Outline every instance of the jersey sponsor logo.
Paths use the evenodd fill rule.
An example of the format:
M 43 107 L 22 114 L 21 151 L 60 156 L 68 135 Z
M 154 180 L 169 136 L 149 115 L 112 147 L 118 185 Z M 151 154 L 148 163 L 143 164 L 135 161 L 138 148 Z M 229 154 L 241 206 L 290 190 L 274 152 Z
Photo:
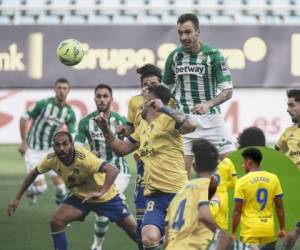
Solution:
M 296 157 L 300 156 L 300 151 L 298 150 L 296 151 L 290 151 L 289 154 L 291 157 L 295 157 L 298 156 Z
M 100 132 L 96 132 L 92 131 L 91 133 L 91 137 L 95 140 L 99 140 L 104 139 L 103 133 L 99 131 Z
M 205 66 L 203 65 L 179 65 L 175 67 L 175 74 L 178 75 L 184 75 L 189 74 L 193 75 L 202 76 L 204 73 L 205 75 Z
M 48 116 L 44 118 L 47 120 L 48 124 L 53 125 L 58 125 L 59 127 L 63 125 L 64 123 L 64 121 L 54 116 Z

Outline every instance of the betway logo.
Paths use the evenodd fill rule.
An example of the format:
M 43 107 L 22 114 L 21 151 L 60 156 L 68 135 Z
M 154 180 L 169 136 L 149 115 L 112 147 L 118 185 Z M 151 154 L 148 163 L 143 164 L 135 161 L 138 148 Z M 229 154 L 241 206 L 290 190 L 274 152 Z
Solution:
M 199 76 L 205 74 L 205 66 L 203 65 L 179 65 L 181 66 L 176 66 L 175 70 L 175 74 L 177 75 L 181 75 L 190 74 L 197 75 Z

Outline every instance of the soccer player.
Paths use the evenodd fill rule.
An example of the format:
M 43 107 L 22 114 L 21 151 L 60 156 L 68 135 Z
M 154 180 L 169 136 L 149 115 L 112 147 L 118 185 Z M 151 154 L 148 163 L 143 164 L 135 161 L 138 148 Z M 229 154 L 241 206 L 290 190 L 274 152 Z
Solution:
M 299 148 L 300 142 L 300 89 L 291 89 L 287 91 L 288 100 L 287 105 L 288 106 L 287 111 L 290 115 L 293 123 L 293 125 L 287 128 L 280 137 L 275 148 L 276 149 L 283 153 L 288 157 L 295 163 L 300 171 L 300 146 Z
M 236 238 L 238 225 L 241 224 L 240 235 L 241 241 L 248 243 L 259 244 L 261 248 L 268 247 L 267 249 L 275 249 L 276 240 L 274 233 L 273 203 L 274 203 L 280 228 L 278 235 L 281 239 L 285 234 L 285 221 L 282 197 L 283 195 L 280 182 L 276 175 L 260 169 L 260 164 L 262 157 L 260 150 L 251 147 L 246 149 L 242 153 L 244 170 L 246 174 L 244 176 L 237 180 L 234 194 L 235 204 L 232 222 L 232 234 L 233 238 Z
M 67 241 L 64 229 L 67 224 L 85 217 L 91 211 L 100 215 L 104 215 L 124 229 L 133 240 L 135 238 L 136 224 L 134 219 L 124 202 L 120 197 L 115 187 L 114 182 L 118 173 L 117 167 L 98 158 L 92 153 L 81 147 L 75 147 L 70 133 L 61 130 L 54 135 L 54 144 L 53 146 L 54 152 L 47 155 L 44 160 L 28 173 L 23 182 L 18 192 L 8 206 L 7 211 L 10 217 L 18 206 L 21 198 L 28 187 L 38 175 L 48 171 L 53 170 L 62 177 L 71 193 L 58 207 L 51 219 L 50 224 L 55 250 L 67 250 Z
M 57 130 L 58 130 L 65 124 L 67 127 L 69 132 L 73 134 L 75 133 L 76 119 L 73 109 L 65 102 L 70 89 L 69 83 L 65 78 L 61 78 L 55 81 L 54 87 L 55 97 L 52 97 L 38 101 L 20 118 L 20 127 L 21 143 L 18 151 L 24 156 L 27 172 L 29 172 L 51 151 L 53 140 L 53 136 Z M 27 196 L 31 204 L 36 203 L 36 196 L 45 192 L 47 188 L 47 184 L 44 175 L 39 175 L 32 185 L 27 189 Z M 48 172 L 51 177 L 56 189 L 55 198 L 56 203 L 58 204 L 63 200 L 66 195 L 65 185 L 60 177 L 52 171 Z M 28 120 L 32 122 L 28 132 Z
M 195 14 L 183 14 L 178 18 L 177 25 L 177 29 L 181 46 L 173 51 L 168 57 L 166 61 L 163 82 L 172 90 L 176 100 L 179 101 L 180 111 L 193 116 L 198 122 L 198 126 L 195 132 L 184 135 L 184 149 L 186 168 L 190 171 L 192 163 L 193 157 L 191 150 L 192 140 L 198 138 L 204 138 L 216 145 L 222 159 L 231 152 L 235 150 L 234 142 L 226 128 L 220 109 L 219 105 L 231 98 L 233 89 L 230 72 L 220 51 L 200 41 L 200 37 L 199 20 Z M 218 89 L 222 92 L 217 94 Z
M 299 237 L 300 233 L 300 221 L 298 221 L 296 225 L 294 230 L 286 235 L 285 240 L 284 238 L 284 243 L 287 248 L 288 249 L 292 249 L 294 246 Z
M 114 134 L 118 126 L 126 125 L 127 119 L 115 112 L 111 111 L 111 104 L 113 100 L 113 92 L 110 86 L 105 84 L 99 84 L 94 91 L 95 96 L 94 99 L 97 109 L 97 110 L 89 114 L 80 120 L 79 125 L 78 133 L 75 138 L 75 143 L 78 145 L 83 145 L 87 139 L 91 151 L 106 162 L 114 164 L 118 168 L 119 172 L 115 182 L 118 191 L 121 197 L 125 199 L 124 192 L 129 184 L 130 178 L 129 167 L 125 158 L 117 156 L 105 142 L 105 139 L 101 130 L 96 124 L 94 120 L 95 117 L 102 112 L 108 121 L 109 126 Z M 94 225 L 95 232 L 94 233 L 94 241 L 91 250 L 101 250 L 104 238 L 109 226 L 109 219 L 104 216 L 96 216 L 96 221 Z M 123 136 L 119 134 L 117 137 L 122 140 Z
M 197 178 L 188 182 L 176 195 L 170 204 L 166 218 L 167 223 L 166 230 L 167 245 L 166 250 L 177 250 L 187 249 L 191 250 L 195 249 L 207 249 L 213 237 L 213 233 L 217 231 L 217 226 L 210 213 L 209 205 L 209 186 L 210 182 L 218 163 L 218 152 L 215 146 L 206 140 L 202 139 L 193 140 L 192 150 L 195 157 L 195 161 L 193 167 L 197 175 Z
M 249 127 L 243 130 L 242 133 L 239 134 L 237 139 L 239 146 L 239 148 L 243 148 L 251 146 L 266 146 L 266 141 L 264 133 L 260 128 L 253 126 L 254 127 Z
M 218 226 L 222 229 L 226 231 L 228 230 L 228 214 L 229 210 L 228 195 L 228 189 L 230 188 L 234 189 L 237 178 L 236 170 L 234 165 L 230 159 L 227 157 L 219 163 L 215 172 L 214 175 L 216 177 L 218 185 L 215 197 L 210 204 L 211 211 L 214 218 Z M 219 204 L 215 204 L 214 200 L 215 201 Z
M 122 131 L 125 136 L 130 136 L 138 126 L 142 118 L 141 114 L 143 109 L 144 102 L 144 98 L 143 93 L 149 86 L 161 84 L 162 74 L 159 68 L 152 64 L 146 64 L 135 71 L 140 75 L 141 93 L 132 97 L 129 101 L 128 107 L 127 124 L 126 126 L 121 126 L 118 131 Z M 141 228 L 143 216 L 145 212 L 146 208 L 146 199 L 144 196 L 144 179 L 143 181 L 144 165 L 140 159 L 139 155 L 136 150 L 134 153 L 134 158 L 137 164 L 137 174 L 135 192 L 136 219 L 137 223 L 137 240 L 141 243 Z M 176 107 L 175 103 L 172 98 L 169 103 L 170 107 Z M 142 249 L 142 246 L 139 247 Z
M 162 79 L 162 74 L 160 68 L 159 68 L 152 64 L 145 64 L 145 65 L 141 67 L 136 70 L 137 74 L 140 74 L 141 93 L 130 98 L 128 105 L 127 123 L 126 126 L 121 127 L 125 136 L 128 136 L 134 132 L 135 128 L 137 128 L 142 118 L 141 113 L 143 109 L 144 99 L 143 92 L 147 87 L 160 84 Z
M 106 119 L 100 116 L 96 118 L 103 132 L 107 142 L 118 155 L 126 155 L 138 149 L 140 159 L 144 164 L 144 194 L 147 198 L 147 209 L 143 219 L 142 232 L 142 241 L 145 249 L 160 249 L 160 240 L 164 233 L 164 220 L 167 208 L 175 193 L 184 185 L 187 180 L 187 173 L 184 167 L 183 148 L 183 139 L 181 134 L 188 133 L 194 130 L 196 126 L 196 122 L 191 118 L 180 112 L 174 110 L 166 106 L 169 102 L 171 95 L 170 91 L 162 85 L 149 86 L 144 95 L 144 104 L 142 114 L 142 118 L 139 125 L 131 135 L 123 141 L 117 139 L 114 134 L 110 131 Z

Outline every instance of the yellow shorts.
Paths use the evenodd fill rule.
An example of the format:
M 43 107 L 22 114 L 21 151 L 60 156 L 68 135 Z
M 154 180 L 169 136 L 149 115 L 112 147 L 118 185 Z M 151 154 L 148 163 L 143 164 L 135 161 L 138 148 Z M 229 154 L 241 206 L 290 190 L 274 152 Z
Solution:
M 246 243 L 259 244 L 266 244 L 271 243 L 276 241 L 275 236 L 269 237 L 244 237 L 242 236 L 240 237 L 242 242 Z

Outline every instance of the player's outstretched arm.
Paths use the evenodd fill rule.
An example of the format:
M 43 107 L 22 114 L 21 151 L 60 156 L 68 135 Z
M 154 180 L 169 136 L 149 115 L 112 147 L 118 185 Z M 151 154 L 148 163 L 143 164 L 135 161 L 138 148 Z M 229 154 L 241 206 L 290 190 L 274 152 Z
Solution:
M 283 205 L 282 198 L 280 197 L 275 197 L 274 201 L 275 205 L 276 212 L 279 223 L 280 230 L 277 237 L 282 238 L 286 235 L 285 228 L 285 218 Z
M 96 116 L 94 119 L 96 123 L 101 129 L 105 138 L 106 142 L 111 148 L 118 156 L 123 156 L 128 154 L 132 152 L 137 149 L 139 145 L 136 142 L 135 144 L 126 139 L 123 141 L 117 138 L 116 137 L 111 130 L 106 119 L 103 114 L 104 113 L 100 113 L 100 115 Z
M 14 198 L 9 204 L 7 210 L 8 217 L 9 216 L 11 216 L 15 211 L 19 204 L 21 198 L 29 186 L 29 185 L 33 183 L 35 179 L 39 174 L 38 170 L 35 168 L 28 173 L 23 181 L 19 190 L 16 194 Z
M 117 168 L 114 165 L 107 163 L 99 168 L 101 173 L 105 173 L 105 178 L 104 183 L 100 191 L 96 191 L 88 194 L 84 199 L 82 202 L 83 203 L 91 199 L 95 198 L 99 198 L 101 197 L 108 191 L 115 181 L 116 178 L 119 172 Z
M 187 115 L 182 112 L 172 109 L 170 107 L 163 105 L 162 101 L 159 99 L 153 99 L 146 105 L 149 105 L 153 107 L 157 112 L 161 112 L 171 117 L 176 121 L 177 127 L 180 133 L 184 134 L 192 132 L 196 129 L 197 125 L 197 124 L 196 120 L 192 118 L 193 117 Z

